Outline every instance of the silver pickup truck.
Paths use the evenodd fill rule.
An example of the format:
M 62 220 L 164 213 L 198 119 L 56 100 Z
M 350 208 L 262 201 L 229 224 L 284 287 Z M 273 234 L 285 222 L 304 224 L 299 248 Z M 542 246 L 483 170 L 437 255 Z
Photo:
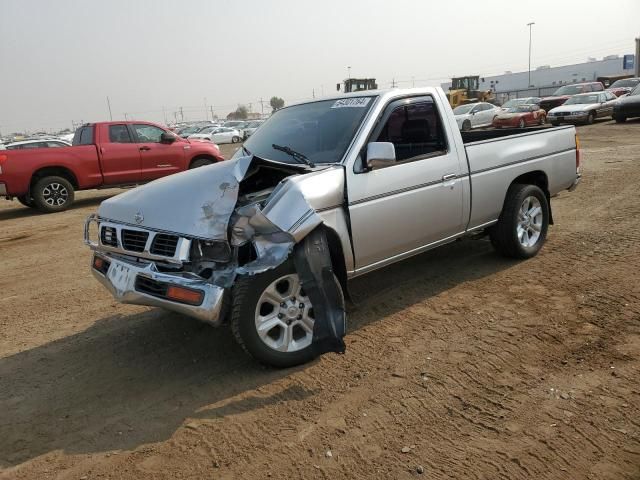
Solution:
M 161 307 L 217 325 L 228 324 L 242 347 L 262 363 L 284 367 L 306 362 L 324 352 L 344 352 L 345 310 L 349 279 L 450 242 L 469 233 L 488 233 L 495 248 L 506 256 L 524 259 L 534 256 L 542 247 L 552 220 L 550 198 L 561 191 L 574 189 L 580 180 L 580 154 L 574 127 L 460 132 L 443 90 L 436 88 L 362 92 L 294 105 L 278 110 L 250 138 L 231 160 L 170 176 L 106 200 L 85 224 L 85 241 L 93 251 L 91 269 L 95 277 L 121 302 Z

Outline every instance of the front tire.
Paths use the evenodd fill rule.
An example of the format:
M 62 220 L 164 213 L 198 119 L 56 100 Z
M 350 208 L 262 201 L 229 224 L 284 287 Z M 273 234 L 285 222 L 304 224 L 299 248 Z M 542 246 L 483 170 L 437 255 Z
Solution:
M 312 344 L 313 339 L 314 311 L 310 300 L 302 288 L 292 260 L 290 259 L 278 267 L 256 275 L 238 277 L 232 293 L 233 297 L 231 317 L 231 329 L 237 341 L 246 352 L 261 363 L 280 368 L 285 368 L 309 362 L 316 357 Z M 334 281 L 339 285 L 338 279 L 334 277 Z M 342 305 L 344 309 L 344 297 L 342 296 Z
M 497 251 L 507 257 L 522 259 L 530 258 L 536 255 L 545 242 L 549 223 L 549 204 L 545 194 L 537 185 L 513 184 L 508 190 L 503 208 L 498 221 L 490 230 L 490 236 L 492 244 Z
M 211 160 L 203 158 L 199 158 L 201 159 L 195 159 L 191 164 L 189 168 L 192 169 L 199 168 L 204 166 L 211 165 L 213 162 Z
M 525 123 L 524 119 L 521 119 L 519 122 L 519 127 L 520 129 L 524 129 L 526 124 Z
M 590 112 L 588 116 L 586 124 L 591 125 L 594 123 L 596 116 L 595 112 Z
M 31 190 L 32 194 L 33 202 L 36 208 L 45 213 L 51 213 L 63 211 L 70 207 L 74 200 L 74 189 L 72 185 L 66 178 L 55 176 L 50 176 L 39 179 L 34 185 Z
M 241 138 L 237 136 L 233 136 L 235 137 L 232 137 L 232 143 L 239 143 L 241 140 Z

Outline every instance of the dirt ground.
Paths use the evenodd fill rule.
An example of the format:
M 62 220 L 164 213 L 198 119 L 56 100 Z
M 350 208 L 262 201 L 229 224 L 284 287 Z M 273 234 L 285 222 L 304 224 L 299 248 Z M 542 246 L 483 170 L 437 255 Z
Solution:
M 636 225 L 640 216 L 640 121 L 619 125 L 607 121 L 579 129 L 584 149 L 584 180 L 576 192 L 561 194 L 552 201 L 555 222 L 543 251 L 535 258 L 524 262 L 508 261 L 495 254 L 486 240 L 463 240 L 391 267 L 353 284 L 358 303 L 350 309 L 346 355 L 328 355 L 311 364 L 291 370 L 264 369 L 244 355 L 226 328 L 217 330 L 183 317 L 156 309 L 118 305 L 88 272 L 89 252 L 82 242 L 83 219 L 114 191 L 82 192 L 74 209 L 61 214 L 39 215 L 13 202 L 0 201 L 0 478 L 42 479 L 305 478 L 403 479 L 640 479 L 640 233 Z

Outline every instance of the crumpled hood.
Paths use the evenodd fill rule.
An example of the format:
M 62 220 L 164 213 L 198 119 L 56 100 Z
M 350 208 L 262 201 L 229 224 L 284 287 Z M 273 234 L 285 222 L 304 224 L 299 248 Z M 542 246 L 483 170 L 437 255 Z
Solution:
M 226 240 L 226 227 L 236 205 L 238 184 L 245 175 L 253 157 L 242 157 L 232 160 L 228 160 L 165 177 L 118 195 L 102 202 L 97 213 L 102 218 L 136 226 L 176 233 L 188 234 L 198 238 L 216 240 Z

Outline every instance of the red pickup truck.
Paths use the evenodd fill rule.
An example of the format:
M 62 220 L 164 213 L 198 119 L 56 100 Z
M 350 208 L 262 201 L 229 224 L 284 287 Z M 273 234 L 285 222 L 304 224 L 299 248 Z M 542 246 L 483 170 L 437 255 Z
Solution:
M 208 141 L 192 141 L 184 139 L 158 125 L 149 122 L 131 121 L 127 122 L 103 122 L 84 125 L 75 132 L 73 146 L 67 147 L 0 151 L 0 197 L 16 198 L 24 205 L 36 208 L 47 213 L 65 210 L 74 202 L 74 191 L 90 189 L 142 184 L 171 174 L 223 160 L 217 145 Z

